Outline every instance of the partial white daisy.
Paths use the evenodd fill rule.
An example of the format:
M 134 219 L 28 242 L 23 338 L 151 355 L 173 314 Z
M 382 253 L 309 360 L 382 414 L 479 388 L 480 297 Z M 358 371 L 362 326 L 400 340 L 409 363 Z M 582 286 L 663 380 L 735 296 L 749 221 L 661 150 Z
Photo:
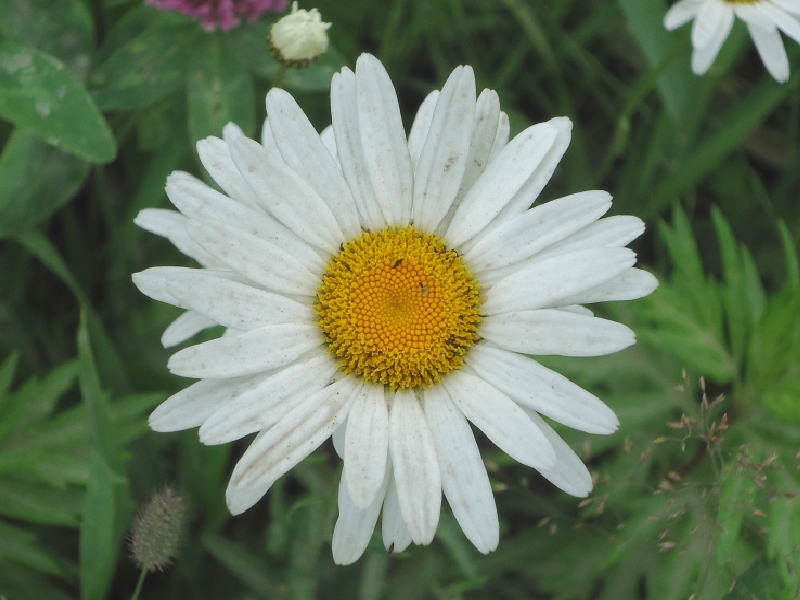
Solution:
M 800 43 L 800 0 L 680 0 L 667 11 L 664 23 L 667 30 L 673 30 L 694 19 L 692 30 L 692 70 L 699 75 L 706 73 L 716 58 L 725 40 L 730 33 L 736 15 L 745 22 L 765 67 L 777 81 L 783 83 L 788 80 L 790 71 L 787 55 L 781 38 L 780 31 Z
M 527 354 L 591 356 L 613 353 L 634 344 L 634 335 L 625 325 L 595 317 L 580 304 L 642 297 L 658 285 L 653 276 L 634 267 L 635 254 L 624 247 L 645 230 L 636 217 L 603 217 L 612 201 L 603 191 L 583 192 L 531 208 L 568 146 L 572 124 L 565 117 L 532 126 L 509 141 L 508 121 L 493 90 L 476 96 L 473 70 L 466 66 L 455 69 L 442 89 L 427 96 L 406 138 L 393 85 L 380 62 L 366 53 L 359 58 L 355 72 L 343 68 L 332 80 L 332 128 L 319 135 L 291 96 L 280 89 L 269 91 L 261 144 L 246 138 L 235 125 L 197 145 L 202 162 L 225 193 L 217 192 L 185 172 L 168 177 L 166 192 L 180 212 L 144 210 L 136 222 L 171 241 L 205 268 L 154 267 L 132 277 L 144 294 L 189 311 L 171 326 L 170 343 L 212 323 L 228 328 L 223 337 L 178 351 L 168 362 L 172 373 L 201 380 L 163 402 L 149 418 L 153 430 L 170 431 L 199 427 L 201 442 L 216 445 L 259 433 L 235 467 L 226 494 L 231 513 L 240 514 L 259 500 L 276 480 L 330 437 L 344 462 L 332 551 L 336 563 L 352 563 L 363 553 L 382 511 L 382 537 L 389 552 L 432 541 L 437 527 L 442 491 L 468 539 L 483 553 L 496 549 L 500 526 L 490 484 L 470 423 L 516 460 L 533 468 L 570 495 L 585 497 L 593 485 L 587 468 L 541 417 L 591 433 L 612 433 L 619 424 L 613 412 L 598 398 L 529 358 Z

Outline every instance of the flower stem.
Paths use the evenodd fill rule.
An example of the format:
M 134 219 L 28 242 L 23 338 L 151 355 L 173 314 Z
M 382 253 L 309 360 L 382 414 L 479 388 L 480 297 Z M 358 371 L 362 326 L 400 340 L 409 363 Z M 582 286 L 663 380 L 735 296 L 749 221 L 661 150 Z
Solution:
M 281 88 L 286 74 L 288 70 L 288 68 L 285 64 L 281 64 L 278 72 L 274 78 L 272 82 L 273 88 Z
M 142 590 L 143 584 L 147 571 L 146 567 L 142 567 L 141 573 L 135 590 L 131 599 L 132 600 L 138 600 L 141 590 Z

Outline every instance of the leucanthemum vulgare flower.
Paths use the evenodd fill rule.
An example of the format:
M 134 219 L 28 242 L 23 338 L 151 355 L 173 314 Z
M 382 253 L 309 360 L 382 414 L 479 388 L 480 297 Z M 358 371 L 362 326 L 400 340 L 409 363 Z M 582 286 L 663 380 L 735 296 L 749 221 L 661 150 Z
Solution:
M 680 0 L 669 9 L 664 22 L 667 29 L 673 30 L 694 19 L 691 35 L 693 48 L 692 69 L 698 75 L 706 73 L 716 58 L 725 40 L 730 33 L 736 16 L 744 21 L 766 68 L 777 81 L 782 83 L 788 80 L 790 71 L 787 55 L 780 35 L 780 31 L 800 43 L 800 0 Z
M 355 73 L 346 68 L 334 76 L 331 94 L 333 125 L 319 136 L 290 94 L 275 88 L 267 96 L 268 117 L 259 145 L 233 125 L 197 145 L 204 166 L 226 194 L 215 191 L 187 173 L 174 172 L 167 181 L 167 194 L 180 212 L 146 209 L 136 220 L 142 227 L 167 238 L 206 268 L 155 267 L 134 275 L 134 281 L 146 295 L 187 310 L 165 333 L 165 345 L 178 343 L 216 323 L 228 328 L 224 336 L 177 352 L 168 362 L 172 373 L 202 380 L 171 397 L 151 414 L 150 425 L 159 432 L 198 427 L 202 443 L 219 445 L 259 432 L 234 469 L 226 494 L 231 513 L 240 514 L 259 500 L 276 480 L 330 437 L 344 462 L 332 552 L 337 563 L 352 563 L 363 553 L 382 509 L 383 540 L 389 552 L 431 542 L 437 527 L 442 491 L 464 532 L 481 552 L 491 552 L 498 544 L 498 518 L 489 480 L 469 421 L 515 460 L 532 467 L 570 495 L 585 497 L 593 485 L 588 469 L 542 417 L 591 433 L 613 433 L 619 422 L 601 400 L 525 355 L 597 356 L 615 352 L 634 344 L 634 335 L 625 325 L 595 317 L 580 304 L 647 296 L 658 285 L 651 275 L 633 267 L 636 255 L 624 246 L 644 232 L 643 222 L 630 216 L 602 218 L 612 201 L 603 191 L 582 192 L 531 208 L 570 143 L 571 124 L 565 117 L 532 126 L 508 142 L 509 127 L 495 91 L 485 90 L 477 97 L 472 69 L 456 68 L 443 88 L 426 97 L 406 138 L 394 88 L 380 61 L 367 54 L 360 56 Z
M 147 4 L 153 5 L 160 10 L 171 10 L 185 14 L 200 21 L 204 29 L 210 32 L 218 28 L 223 31 L 227 31 L 240 24 L 242 19 L 253 21 L 266 11 L 283 11 L 286 7 L 289 0 L 145 0 Z

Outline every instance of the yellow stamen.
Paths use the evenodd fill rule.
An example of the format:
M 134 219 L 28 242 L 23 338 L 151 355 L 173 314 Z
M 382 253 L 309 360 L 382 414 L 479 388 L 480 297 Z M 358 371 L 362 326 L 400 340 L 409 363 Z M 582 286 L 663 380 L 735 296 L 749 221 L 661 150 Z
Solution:
M 331 352 L 340 357 L 342 370 L 364 377 L 365 382 L 389 385 L 394 389 L 430 386 L 440 381 L 442 375 L 463 366 L 463 356 L 476 342 L 480 288 L 455 251 L 447 249 L 443 241 L 434 235 L 424 235 L 408 227 L 400 229 L 387 228 L 377 233 L 366 233 L 346 243 L 328 264 L 318 294 L 319 323 Z

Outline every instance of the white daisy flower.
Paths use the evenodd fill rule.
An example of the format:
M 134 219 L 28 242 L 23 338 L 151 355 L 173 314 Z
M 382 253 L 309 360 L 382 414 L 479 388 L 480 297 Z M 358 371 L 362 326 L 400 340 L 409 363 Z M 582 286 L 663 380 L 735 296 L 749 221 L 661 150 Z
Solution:
M 673 30 L 694 19 L 692 30 L 692 70 L 699 75 L 706 73 L 716 58 L 725 40 L 730 33 L 736 15 L 745 22 L 762 60 L 769 73 L 779 82 L 787 82 L 790 72 L 788 60 L 779 30 L 800 43 L 800 0 L 680 0 L 667 11 L 664 23 L 667 30 Z
M 167 330 L 165 345 L 177 344 L 214 323 L 228 328 L 224 336 L 177 352 L 168 362 L 172 373 L 201 380 L 168 399 L 149 417 L 153 430 L 170 431 L 198 427 L 202 443 L 222 444 L 259 432 L 233 471 L 226 496 L 231 513 L 240 514 L 259 500 L 276 480 L 331 437 L 344 463 L 332 550 L 337 563 L 352 563 L 363 553 L 382 510 L 383 540 L 389 552 L 431 542 L 437 527 L 442 491 L 466 536 L 484 553 L 497 548 L 498 518 L 489 480 L 469 421 L 512 458 L 535 469 L 565 492 L 582 498 L 592 490 L 591 474 L 541 416 L 590 433 L 612 433 L 619 424 L 613 412 L 598 398 L 524 355 L 596 356 L 615 352 L 634 344 L 634 334 L 622 324 L 595 317 L 579 304 L 642 297 L 656 289 L 655 277 L 633 267 L 636 255 L 625 246 L 645 230 L 638 217 L 603 217 L 612 201 L 603 191 L 583 192 L 531 208 L 568 146 L 572 124 L 564 117 L 530 127 L 508 142 L 508 121 L 493 90 L 476 95 L 473 70 L 457 67 L 443 88 L 426 97 L 406 138 L 393 85 L 379 60 L 367 54 L 360 56 L 355 73 L 346 68 L 334 76 L 331 93 L 333 126 L 319 135 L 289 93 L 274 88 L 267 96 L 268 117 L 260 144 L 246 138 L 234 124 L 198 144 L 200 159 L 227 196 L 182 172 L 173 173 L 165 186 L 179 212 L 145 209 L 136 220 L 141 226 L 167 238 L 206 268 L 155 267 L 132 276 L 146 295 L 188 310 Z

